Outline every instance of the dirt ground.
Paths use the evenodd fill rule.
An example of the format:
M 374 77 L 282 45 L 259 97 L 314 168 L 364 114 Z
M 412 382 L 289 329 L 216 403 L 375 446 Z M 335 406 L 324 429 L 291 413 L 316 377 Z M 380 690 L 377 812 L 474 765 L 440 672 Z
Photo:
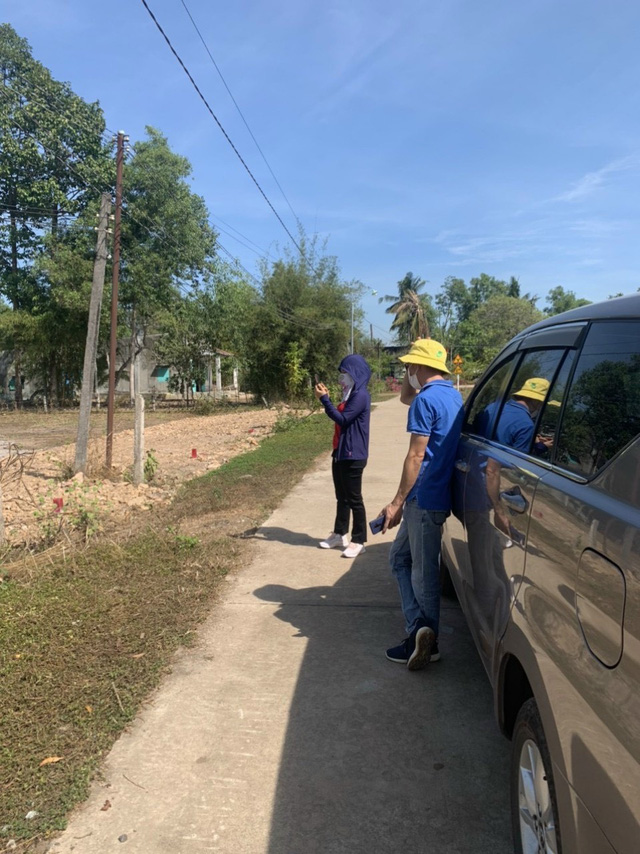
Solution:
M 149 482 L 135 488 L 127 479 L 133 463 L 133 430 L 127 427 L 132 422 L 130 413 L 118 413 L 113 446 L 113 470 L 109 473 L 104 470 L 105 414 L 99 413 L 93 418 L 87 475 L 72 477 L 75 443 L 63 441 L 75 433 L 78 413 L 12 413 L 0 416 L 0 447 L 5 455 L 0 461 L 0 481 L 4 516 L 6 545 L 36 547 L 61 535 L 89 535 L 119 522 L 132 523 L 139 514 L 155 505 L 169 502 L 181 482 L 216 468 L 234 456 L 255 446 L 271 432 L 278 416 L 277 410 L 255 408 L 202 416 L 194 416 L 179 412 L 146 413 L 145 450 L 150 453 L 155 471 Z

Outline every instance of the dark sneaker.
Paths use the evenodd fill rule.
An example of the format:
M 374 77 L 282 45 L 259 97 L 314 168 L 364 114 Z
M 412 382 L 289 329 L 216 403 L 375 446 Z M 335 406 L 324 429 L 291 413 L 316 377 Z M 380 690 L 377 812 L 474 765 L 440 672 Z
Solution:
M 423 669 L 430 663 L 434 646 L 436 641 L 435 635 L 432 629 L 426 626 L 422 626 L 418 628 L 413 636 L 413 649 L 407 661 L 407 668 L 412 671 Z
M 386 654 L 387 659 L 394 662 L 401 663 L 406 665 L 415 645 L 411 637 L 407 637 L 404 641 L 395 647 L 387 649 Z
M 416 645 L 415 640 L 417 632 L 411 637 L 407 637 L 402 643 L 395 647 L 391 648 L 386 651 L 386 657 L 391 661 L 401 663 L 406 665 L 415 651 Z M 438 662 L 441 657 L 439 651 L 437 639 L 434 639 L 431 648 L 431 653 L 429 663 Z

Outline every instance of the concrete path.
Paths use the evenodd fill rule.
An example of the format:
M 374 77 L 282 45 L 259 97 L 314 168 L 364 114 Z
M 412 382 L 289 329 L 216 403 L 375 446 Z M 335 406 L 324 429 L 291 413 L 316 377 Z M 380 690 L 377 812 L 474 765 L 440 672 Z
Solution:
M 178 655 L 173 671 L 111 752 L 90 797 L 50 850 L 56 854 L 104 854 L 115 851 L 131 854 L 406 854 L 508 854 L 512 851 L 508 813 L 508 745 L 499 734 L 492 718 L 490 689 L 458 606 L 443 600 L 442 660 L 415 674 L 384 659 L 384 648 L 403 639 L 403 626 L 395 588 L 386 564 L 391 536 L 372 538 L 365 553 L 353 562 L 317 548 L 317 541 L 331 529 L 334 511 L 329 456 L 297 486 L 259 532 L 253 561 L 233 578 L 201 631 L 198 646 Z M 394 495 L 408 439 L 404 431 L 406 409 L 396 399 L 377 406 L 373 414 L 371 459 L 363 477 L 369 519 Z

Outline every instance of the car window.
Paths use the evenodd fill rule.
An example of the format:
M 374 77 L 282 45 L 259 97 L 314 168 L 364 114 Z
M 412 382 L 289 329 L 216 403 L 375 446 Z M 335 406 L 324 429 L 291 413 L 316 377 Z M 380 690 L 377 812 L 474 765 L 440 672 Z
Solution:
M 536 429 L 536 438 L 532 448 L 533 455 L 546 460 L 552 460 L 555 446 L 560 417 L 562 403 L 566 394 L 568 383 L 576 356 L 576 351 L 572 350 L 567 353 L 555 379 L 552 384 L 546 401 L 541 411 Z
M 499 443 L 526 453 L 530 453 L 536 437 L 535 429 L 540 413 L 549 395 L 549 391 L 559 366 L 566 353 L 565 349 L 530 351 L 523 358 L 511 383 L 508 396 L 500 412 L 494 431 L 493 438 Z M 550 400 L 549 406 L 558 407 L 558 402 Z
M 599 471 L 614 456 L 640 433 L 640 320 L 599 322 L 591 326 L 577 364 L 563 414 L 555 462 L 586 477 Z
M 515 364 L 517 354 L 515 352 L 511 357 L 501 364 L 483 383 L 479 390 L 475 395 L 467 415 L 464 429 L 474 435 L 489 438 L 503 389 L 506 387 Z

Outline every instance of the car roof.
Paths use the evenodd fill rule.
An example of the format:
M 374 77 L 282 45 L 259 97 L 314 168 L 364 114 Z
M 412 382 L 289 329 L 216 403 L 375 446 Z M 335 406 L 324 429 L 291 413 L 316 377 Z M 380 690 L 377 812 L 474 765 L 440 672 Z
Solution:
M 580 307 L 557 315 L 546 318 L 520 332 L 511 340 L 517 340 L 533 331 L 572 322 L 608 319 L 617 319 L 640 318 L 640 293 L 632 295 L 614 298 Z

